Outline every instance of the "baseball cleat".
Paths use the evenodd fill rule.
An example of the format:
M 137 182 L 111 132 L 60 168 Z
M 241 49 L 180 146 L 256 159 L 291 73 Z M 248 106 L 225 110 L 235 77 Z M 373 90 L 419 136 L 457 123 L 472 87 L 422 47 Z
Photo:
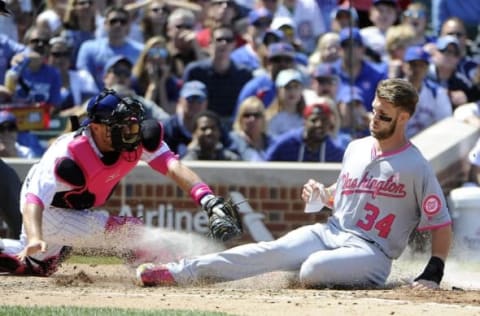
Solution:
M 176 282 L 169 270 L 163 265 L 156 265 L 152 263 L 144 263 L 137 267 L 136 272 L 136 276 L 139 283 L 144 286 L 171 285 L 175 285 Z

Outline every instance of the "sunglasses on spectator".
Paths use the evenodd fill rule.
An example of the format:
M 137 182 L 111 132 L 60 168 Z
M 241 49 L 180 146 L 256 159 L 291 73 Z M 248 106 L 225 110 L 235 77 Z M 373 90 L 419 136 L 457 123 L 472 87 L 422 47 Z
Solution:
M 221 5 L 225 4 L 229 7 L 233 7 L 234 6 L 234 2 L 230 0 L 226 0 L 224 1 L 216 1 L 212 2 L 212 5 Z
M 465 36 L 465 33 L 459 32 L 450 32 L 448 33 L 447 34 L 447 35 L 454 36 L 458 38 L 461 38 Z
M 289 57 L 278 56 L 270 58 L 270 62 L 275 63 L 291 63 L 293 62 L 293 58 Z
M 174 26 L 176 27 L 176 28 L 180 30 L 192 30 L 194 28 L 193 25 L 189 24 L 179 24 Z
M 261 112 L 246 112 L 242 114 L 242 117 L 245 118 L 253 117 L 257 119 L 257 118 L 261 118 L 263 115 L 263 113 Z
M 128 22 L 128 20 L 124 18 L 113 18 L 108 21 L 108 22 L 110 26 L 112 26 L 116 24 L 119 24 L 123 26 L 127 24 Z
M 148 50 L 148 56 L 152 58 L 164 58 L 164 59 L 168 57 L 168 51 L 166 50 L 167 49 L 154 47 Z
M 0 127 L 0 133 L 11 132 L 18 130 L 16 124 L 12 123 L 8 123 L 6 124 L 1 124 Z
M 152 12 L 157 13 L 167 13 L 170 11 L 167 8 L 163 7 L 154 7 L 150 9 Z
M 330 85 L 334 84 L 336 80 L 334 78 L 326 77 L 317 77 L 315 78 L 318 83 L 318 84 L 325 85 Z
M 40 45 L 47 46 L 49 43 L 49 39 L 39 38 L 33 38 L 29 40 L 29 43 L 35 45 Z
M 422 18 L 426 17 L 426 12 L 422 10 L 408 10 L 403 13 L 403 15 L 406 17 L 415 19 Z
M 131 70 L 126 68 L 116 68 L 114 67 L 111 71 L 115 76 L 124 77 L 130 77 L 131 75 Z
M 67 51 L 52 51 L 51 50 L 50 55 L 56 58 L 65 58 L 70 56 L 70 53 Z
M 77 6 L 81 7 L 86 6 L 91 6 L 93 3 L 93 1 L 89 0 L 82 0 L 84 1 L 80 0 L 82 1 L 76 1 L 74 5 Z
M 186 99 L 188 103 L 203 103 L 206 99 L 205 97 L 197 95 L 193 95 L 186 98 Z
M 253 24 L 255 27 L 260 28 L 265 28 L 269 27 L 272 21 L 271 19 L 260 19 L 253 23 Z
M 224 36 L 226 37 L 221 37 L 215 38 L 215 42 L 218 43 L 224 42 L 230 44 L 228 43 L 232 43 L 236 40 L 232 37 Z

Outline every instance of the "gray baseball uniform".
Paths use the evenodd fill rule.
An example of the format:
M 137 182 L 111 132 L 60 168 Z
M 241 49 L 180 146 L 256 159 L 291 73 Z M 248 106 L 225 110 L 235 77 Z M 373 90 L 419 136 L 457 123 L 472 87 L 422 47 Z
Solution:
M 274 241 L 239 246 L 226 251 L 167 264 L 168 268 L 178 283 L 189 283 L 205 278 L 217 278 L 221 280 L 233 280 L 276 270 L 298 270 L 300 279 L 304 284 L 373 284 L 380 285 L 385 283 L 390 272 L 392 260 L 398 257 L 406 247 L 410 234 L 417 225 L 420 230 L 431 229 L 449 225 L 451 221 L 442 191 L 433 171 L 421 154 L 411 143 L 394 152 L 377 155 L 374 146 L 374 138 L 367 137 L 350 143 L 345 154 L 341 172 L 337 181 L 334 205 L 334 214 L 326 224 L 318 224 L 301 227 Z

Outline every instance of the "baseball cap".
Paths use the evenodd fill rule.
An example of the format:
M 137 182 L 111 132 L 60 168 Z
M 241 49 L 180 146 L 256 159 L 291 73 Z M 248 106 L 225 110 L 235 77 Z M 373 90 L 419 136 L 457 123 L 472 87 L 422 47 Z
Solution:
M 328 104 L 322 103 L 314 103 L 306 106 L 303 111 L 303 117 L 306 118 L 310 117 L 312 115 L 322 115 L 329 116 L 333 113 L 332 112 Z
M 121 100 L 120 96 L 117 94 L 115 90 L 105 89 L 101 92 L 96 97 L 92 97 L 89 101 L 87 105 L 87 112 L 90 117 L 97 116 L 106 117 L 110 116 L 112 112 L 116 109 L 118 105 Z M 87 121 L 83 124 L 88 123 L 92 120 Z
M 303 84 L 303 77 L 301 73 L 298 70 L 294 69 L 284 69 L 278 73 L 275 83 L 277 87 L 283 87 L 287 86 L 290 82 L 295 81 L 299 82 L 299 83 Z
M 104 73 L 106 73 L 113 67 L 117 64 L 121 62 L 123 62 L 129 65 L 130 68 L 134 66 L 133 65 L 131 61 L 126 57 L 121 55 L 116 55 L 112 57 L 106 62 L 104 69 Z
M 352 16 L 354 21 L 358 21 L 358 14 L 355 8 L 351 8 L 347 6 L 341 5 L 343 6 L 337 6 L 331 13 L 331 20 L 333 20 L 337 18 L 339 13 L 347 13 L 351 15 L 349 16 Z
M 16 123 L 16 118 L 14 114 L 5 110 L 1 110 L 3 111 L 0 111 L 0 124 L 9 123 Z
M 268 58 L 271 58 L 279 56 L 287 56 L 293 58 L 295 57 L 295 51 L 292 45 L 288 43 L 282 42 L 278 42 L 280 43 L 273 43 L 268 46 Z
M 347 103 L 347 104 L 353 101 L 358 101 L 362 103 L 363 104 L 365 103 L 362 90 L 361 91 L 358 87 L 352 86 L 354 87 L 346 86 L 339 91 L 339 95 L 338 100 L 343 103 Z
M 270 29 L 266 30 L 262 38 L 262 40 L 263 44 L 268 45 L 269 43 L 276 42 L 284 40 L 284 34 L 281 30 L 273 29 Z
M 445 50 L 450 44 L 455 44 L 458 49 L 460 47 L 459 42 L 456 36 L 451 35 L 447 35 L 445 36 L 439 37 L 436 42 L 437 49 L 441 51 Z
M 338 71 L 332 64 L 326 63 L 322 63 L 317 66 L 313 72 L 313 76 L 314 78 L 325 77 L 338 77 Z
M 397 5 L 397 1 L 395 0 L 373 0 L 372 4 L 375 6 L 380 4 L 384 4 L 389 5 L 396 7 Z
M 180 92 L 180 96 L 183 98 L 187 98 L 193 96 L 197 96 L 201 97 L 205 99 L 207 98 L 207 89 L 205 84 L 199 81 L 195 80 L 191 81 L 185 82 Z
M 351 37 L 353 41 L 361 45 L 363 45 L 363 42 L 362 37 L 358 28 L 354 27 L 352 28 L 343 28 L 340 32 L 340 42 L 342 45 L 345 41 L 350 40 Z
M 426 62 L 429 63 L 429 59 L 430 57 L 428 53 L 420 46 L 411 46 L 406 49 L 403 60 L 406 62 L 421 60 Z
M 272 22 L 271 24 L 271 28 L 274 29 L 279 29 L 282 27 L 286 26 L 290 27 L 294 29 L 296 28 L 296 25 L 293 19 L 289 17 L 285 16 L 281 16 L 279 17 L 275 17 Z
M 261 19 L 269 19 L 271 23 L 271 21 L 273 17 L 272 13 L 267 9 L 263 7 L 259 7 L 261 8 L 254 9 L 249 12 L 248 17 L 250 24 L 254 24 Z

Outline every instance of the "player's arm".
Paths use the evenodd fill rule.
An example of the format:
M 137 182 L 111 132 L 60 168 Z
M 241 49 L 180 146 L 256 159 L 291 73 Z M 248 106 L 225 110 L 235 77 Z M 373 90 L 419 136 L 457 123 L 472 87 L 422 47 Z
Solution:
M 303 187 L 302 194 L 302 199 L 307 203 L 312 195 L 315 196 L 320 196 L 323 203 L 328 206 L 332 208 L 336 187 L 336 182 L 326 188 L 322 183 L 312 179 L 309 179 Z
M 44 252 L 47 248 L 47 243 L 43 240 L 42 223 L 43 211 L 44 209 L 43 204 L 34 202 L 27 202 L 23 210 L 23 222 L 28 242 L 26 246 L 18 255 L 20 260 L 24 260 L 26 256 L 33 255 L 39 251 Z
M 433 229 L 431 232 L 431 257 L 424 270 L 415 280 L 413 284 L 413 288 L 418 289 L 429 289 L 438 288 L 443 277 L 445 261 L 448 255 L 451 243 L 452 233 L 451 225 Z

